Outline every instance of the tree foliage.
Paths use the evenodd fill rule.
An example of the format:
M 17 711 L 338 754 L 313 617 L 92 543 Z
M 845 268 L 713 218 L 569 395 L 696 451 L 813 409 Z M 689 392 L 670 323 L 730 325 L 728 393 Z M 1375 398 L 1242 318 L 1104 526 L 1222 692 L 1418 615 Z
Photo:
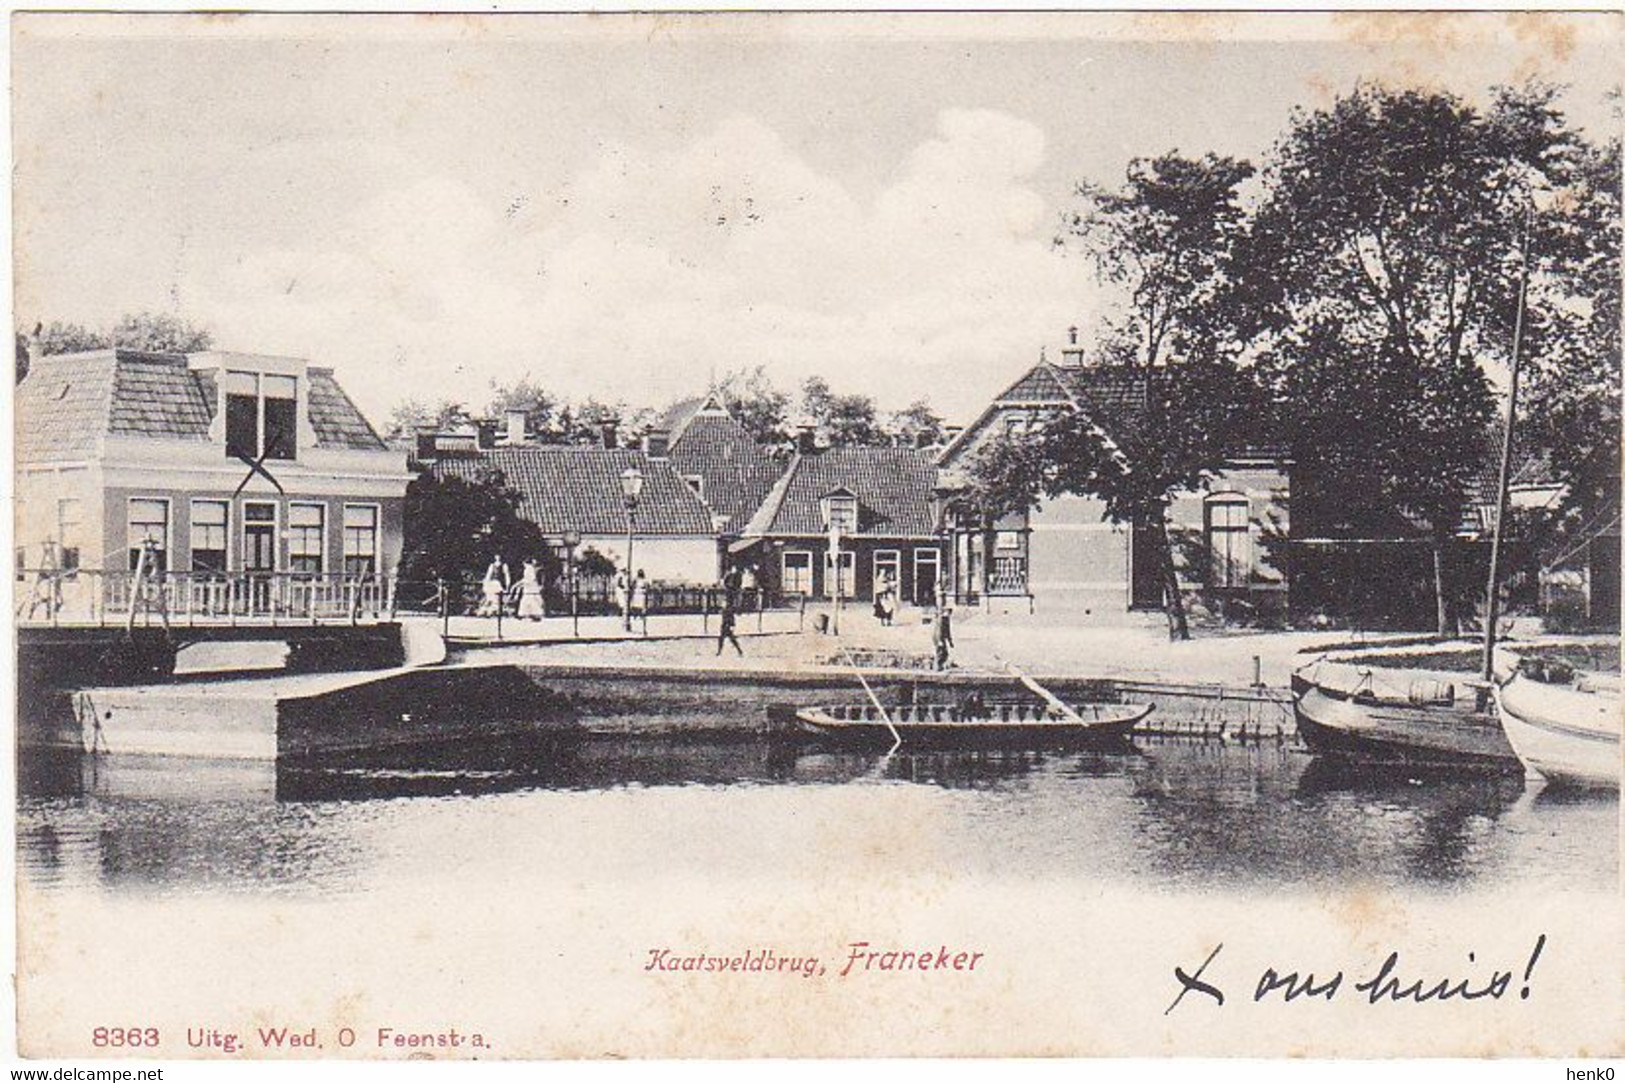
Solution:
M 786 444 L 791 438 L 788 425 L 789 396 L 773 384 L 761 365 L 752 369 L 729 372 L 714 387 L 734 419 L 740 423 L 759 445 L 777 447 Z
M 110 327 L 91 328 L 81 324 L 59 321 L 38 324 L 32 331 L 18 331 L 16 335 L 17 353 L 17 377 L 19 381 L 27 372 L 29 340 L 37 333 L 39 351 L 43 356 L 103 349 L 114 346 L 154 352 L 186 354 L 209 350 L 213 344 L 212 334 L 205 328 L 180 317 L 162 313 L 141 312 L 126 314 Z
M 1121 292 L 1120 304 L 1107 314 L 1096 343 L 1104 359 L 1121 363 L 1160 364 L 1169 359 L 1212 353 L 1219 340 L 1231 338 L 1223 306 L 1232 276 L 1231 262 L 1245 228 L 1245 214 L 1238 197 L 1239 186 L 1255 173 L 1250 162 L 1210 154 L 1193 160 L 1171 152 L 1154 159 L 1135 158 L 1129 165 L 1123 185 L 1115 191 L 1089 181 L 1076 185 L 1077 206 L 1065 215 L 1057 246 L 1080 250 L 1090 258 L 1100 279 Z
M 972 465 L 971 499 L 988 517 L 1028 508 L 1040 495 L 1085 494 L 1102 499 L 1108 519 L 1150 532 L 1159 558 L 1171 637 L 1188 638 L 1189 633 L 1169 536 L 1168 511 L 1177 490 L 1198 488 L 1218 472 L 1260 422 L 1259 400 L 1249 377 L 1237 364 L 1238 340 L 1221 316 L 1244 219 L 1237 188 L 1253 171 L 1248 163 L 1214 156 L 1194 160 L 1168 154 L 1154 160 L 1133 160 L 1119 190 L 1079 184 L 1080 208 L 1067 216 L 1061 244 L 1080 247 L 1090 255 L 1100 276 L 1118 289 L 1118 304 L 1105 325 L 1099 347 L 1110 378 L 1127 386 L 1130 401 L 1115 403 L 1097 420 L 1091 407 L 1058 413 L 1032 438 L 1009 437 L 986 448 Z
M 1534 204 L 1534 189 L 1566 186 L 1573 177 L 1579 145 L 1552 105 L 1554 90 L 1537 86 L 1501 91 L 1488 109 L 1479 110 L 1444 92 L 1360 87 L 1322 111 L 1299 111 L 1273 154 L 1247 249 L 1244 319 L 1263 338 L 1260 365 L 1284 408 L 1300 479 L 1296 514 L 1307 529 L 1333 533 L 1357 531 L 1373 506 L 1394 508 L 1433 539 L 1439 631 L 1450 624 L 1444 583 L 1463 506 L 1492 458 L 1488 439 L 1496 411 L 1488 370 L 1508 365 L 1523 265 L 1520 253 L 1527 223 L 1533 261 L 1522 349 L 1530 357 L 1550 354 L 1570 321 L 1554 270 L 1562 255 L 1561 227 Z
M 423 583 L 438 580 L 462 583 L 476 583 L 494 555 L 499 555 L 514 573 L 528 560 L 537 561 L 549 577 L 557 573 L 554 560 L 537 525 L 518 513 L 522 495 L 508 488 L 502 472 L 494 467 L 483 466 L 474 480 L 424 473 L 415 478 L 407 489 L 405 511 L 406 532 L 400 573 L 404 580 Z

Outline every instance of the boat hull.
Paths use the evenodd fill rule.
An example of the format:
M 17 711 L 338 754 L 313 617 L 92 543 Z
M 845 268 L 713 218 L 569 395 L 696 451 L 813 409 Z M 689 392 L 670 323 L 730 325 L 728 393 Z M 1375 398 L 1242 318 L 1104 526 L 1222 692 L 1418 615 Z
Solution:
M 1419 706 L 1363 701 L 1356 697 L 1334 695 L 1311 684 L 1295 699 L 1295 714 L 1299 735 L 1312 752 L 1367 764 L 1410 769 L 1444 769 L 1513 774 L 1522 772 L 1522 765 L 1492 715 L 1475 712 L 1466 706 Z
M 899 735 L 905 745 L 938 748 L 1038 748 L 1067 747 L 1104 748 L 1129 746 L 1133 728 L 1151 712 L 1152 706 L 1143 704 L 1094 719 L 1085 714 L 1084 723 L 1066 719 L 997 720 L 993 719 L 963 720 L 951 717 L 893 717 L 895 730 L 879 717 L 837 718 L 818 708 L 796 712 L 797 723 L 803 735 L 820 740 L 853 745 L 890 747 Z
M 1590 788 L 1620 789 L 1621 724 L 1619 696 L 1597 691 L 1589 691 L 1571 686 L 1545 684 L 1518 673 L 1496 689 L 1501 722 L 1507 738 L 1526 767 L 1556 785 Z

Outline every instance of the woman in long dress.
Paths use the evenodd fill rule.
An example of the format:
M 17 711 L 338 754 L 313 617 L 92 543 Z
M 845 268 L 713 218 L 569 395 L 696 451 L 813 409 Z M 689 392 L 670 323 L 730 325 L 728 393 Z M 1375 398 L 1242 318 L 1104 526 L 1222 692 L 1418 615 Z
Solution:
M 535 561 L 526 561 L 519 584 L 519 599 L 517 616 L 524 619 L 539 620 L 545 615 L 545 605 L 542 585 L 539 578 L 539 570 Z
M 493 617 L 497 616 L 501 609 L 507 588 L 507 570 L 499 556 L 494 556 L 483 577 L 482 586 L 483 597 L 478 615 Z

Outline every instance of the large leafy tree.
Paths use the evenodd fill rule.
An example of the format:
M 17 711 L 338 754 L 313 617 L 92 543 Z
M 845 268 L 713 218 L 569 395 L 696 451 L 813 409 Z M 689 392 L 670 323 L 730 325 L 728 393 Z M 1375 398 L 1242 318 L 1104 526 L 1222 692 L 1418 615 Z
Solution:
M 1362 86 L 1323 110 L 1297 112 L 1265 173 L 1265 196 L 1254 220 L 1234 306 L 1262 336 L 1261 363 L 1285 411 L 1296 462 L 1295 520 L 1320 533 L 1369 530 L 1371 513 L 1386 504 L 1431 538 L 1438 629 L 1448 631 L 1447 567 L 1465 501 L 1489 460 L 1485 437 L 1496 415 L 1488 368 L 1508 363 L 1523 260 L 1519 257 L 1525 222 L 1531 222 L 1532 251 L 1540 253 L 1545 216 L 1531 212 L 1533 186 L 1565 185 L 1573 168 L 1574 139 L 1562 128 L 1549 87 L 1505 90 L 1483 111 L 1441 92 Z M 1523 339 L 1526 356 L 1543 354 L 1559 327 L 1556 298 L 1532 288 Z
M 502 418 L 509 410 L 521 410 L 525 412 L 527 433 L 542 441 L 556 442 L 561 437 L 559 415 L 566 404 L 527 375 L 509 384 L 498 384 L 493 381 L 488 413 L 492 418 Z
M 407 489 L 405 513 L 406 532 L 401 565 L 401 579 L 416 583 L 444 582 L 458 584 L 476 583 L 494 555 L 499 555 L 515 573 L 527 559 L 541 562 L 545 574 L 551 577 L 557 569 L 539 528 L 519 513 L 522 496 L 508 487 L 500 470 L 486 465 L 471 479 L 425 473 L 414 479 Z
M 158 352 L 186 354 L 210 349 L 213 344 L 212 334 L 205 328 L 180 317 L 162 313 L 141 312 L 126 314 L 110 327 L 94 328 L 75 323 L 59 321 L 37 325 L 32 332 L 17 332 L 17 380 L 21 380 L 27 371 L 27 353 L 30 339 L 37 335 L 39 351 L 45 355 L 69 353 L 108 348 L 114 346 Z
M 1117 301 L 1103 327 L 1097 360 L 1118 370 L 1112 378 L 1130 391 L 1095 417 L 1093 404 L 1055 415 L 1035 437 L 1007 437 L 984 450 L 972 467 L 971 500 L 989 517 L 1029 507 L 1040 495 L 1087 494 L 1103 500 L 1108 519 L 1150 532 L 1159 561 L 1171 638 L 1190 638 L 1167 517 L 1176 492 L 1197 489 L 1219 472 L 1260 423 L 1259 401 L 1249 375 L 1237 363 L 1239 342 L 1224 314 L 1234 254 L 1245 223 L 1237 188 L 1253 173 L 1248 163 L 1211 155 L 1197 160 L 1169 154 L 1130 163 L 1123 186 L 1113 191 L 1091 183 L 1078 186 L 1079 208 L 1066 216 L 1060 244 L 1088 254 L 1102 282 L 1116 292 Z
M 1087 494 L 1102 500 L 1109 520 L 1149 532 L 1158 560 L 1171 639 L 1189 639 L 1189 629 L 1174 559 L 1168 514 L 1176 493 L 1200 489 L 1256 431 L 1260 416 L 1257 395 L 1247 374 L 1225 359 L 1195 357 L 1179 363 L 1137 370 L 1139 403 L 1131 409 L 1120 405 L 1109 432 L 1085 410 L 1058 413 L 1033 436 L 1004 436 L 984 449 L 973 462 L 969 501 L 989 517 L 1030 509 L 1039 495 Z
M 1190 159 L 1171 152 L 1154 159 L 1135 159 L 1129 164 L 1124 183 L 1114 190 L 1089 181 L 1076 185 L 1077 205 L 1065 215 L 1057 246 L 1086 255 L 1101 281 L 1116 292 L 1119 303 L 1106 311 L 1097 346 L 1106 359 L 1151 366 L 1197 354 L 1212 355 L 1222 344 L 1235 342 L 1225 305 L 1232 286 L 1231 262 L 1247 223 L 1237 190 L 1255 171 L 1246 161 L 1213 155 Z
M 923 447 L 940 442 L 944 432 L 944 421 L 925 399 L 915 401 L 905 408 L 891 414 L 885 427 L 891 431 L 900 446 L 909 447 Z
M 749 370 L 742 369 L 728 373 L 716 383 L 715 389 L 721 396 L 731 415 L 748 431 L 758 444 L 770 447 L 785 445 L 790 439 L 787 422 L 790 397 L 774 385 L 761 365 Z
M 1569 303 L 1553 306 L 1552 330 L 1543 353 L 1530 358 L 1520 416 L 1520 434 L 1527 439 L 1526 448 L 1543 454 L 1557 478 L 1569 487 L 1570 497 L 1543 556 L 1552 561 L 1579 551 L 1592 538 L 1619 523 L 1621 396 L 1621 148 L 1618 136 L 1601 146 L 1582 146 L 1576 151 L 1570 184 L 1551 195 L 1543 218 L 1546 229 L 1535 237 L 1536 251 L 1546 253 L 1547 286 L 1567 297 Z
M 463 404 L 444 399 L 432 404 L 414 398 L 398 403 L 391 412 L 386 426 L 384 439 L 390 446 L 408 450 L 415 447 L 415 434 L 421 428 L 444 429 L 471 421 L 471 415 Z
M 822 377 L 814 376 L 803 382 L 801 406 L 803 414 L 812 420 L 824 440 L 832 446 L 869 446 L 887 444 L 889 440 L 881 425 L 875 404 L 871 397 L 860 394 L 836 394 Z

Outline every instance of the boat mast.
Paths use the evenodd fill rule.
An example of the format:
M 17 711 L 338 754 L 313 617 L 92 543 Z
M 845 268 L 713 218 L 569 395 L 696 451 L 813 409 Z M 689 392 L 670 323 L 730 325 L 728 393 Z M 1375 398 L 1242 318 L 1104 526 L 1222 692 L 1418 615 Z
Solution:
M 1519 383 L 1521 345 L 1529 271 L 1529 247 L 1533 199 L 1526 204 L 1520 247 L 1520 272 L 1511 351 L 1508 408 L 1502 443 L 1498 479 L 1496 513 L 1492 529 L 1487 592 L 1483 668 L 1482 677 L 1487 682 L 1494 682 L 1494 657 L 1500 598 L 1499 583 L 1499 567 L 1503 528 L 1506 521 L 1509 499 L 1511 456 L 1513 444 Z

